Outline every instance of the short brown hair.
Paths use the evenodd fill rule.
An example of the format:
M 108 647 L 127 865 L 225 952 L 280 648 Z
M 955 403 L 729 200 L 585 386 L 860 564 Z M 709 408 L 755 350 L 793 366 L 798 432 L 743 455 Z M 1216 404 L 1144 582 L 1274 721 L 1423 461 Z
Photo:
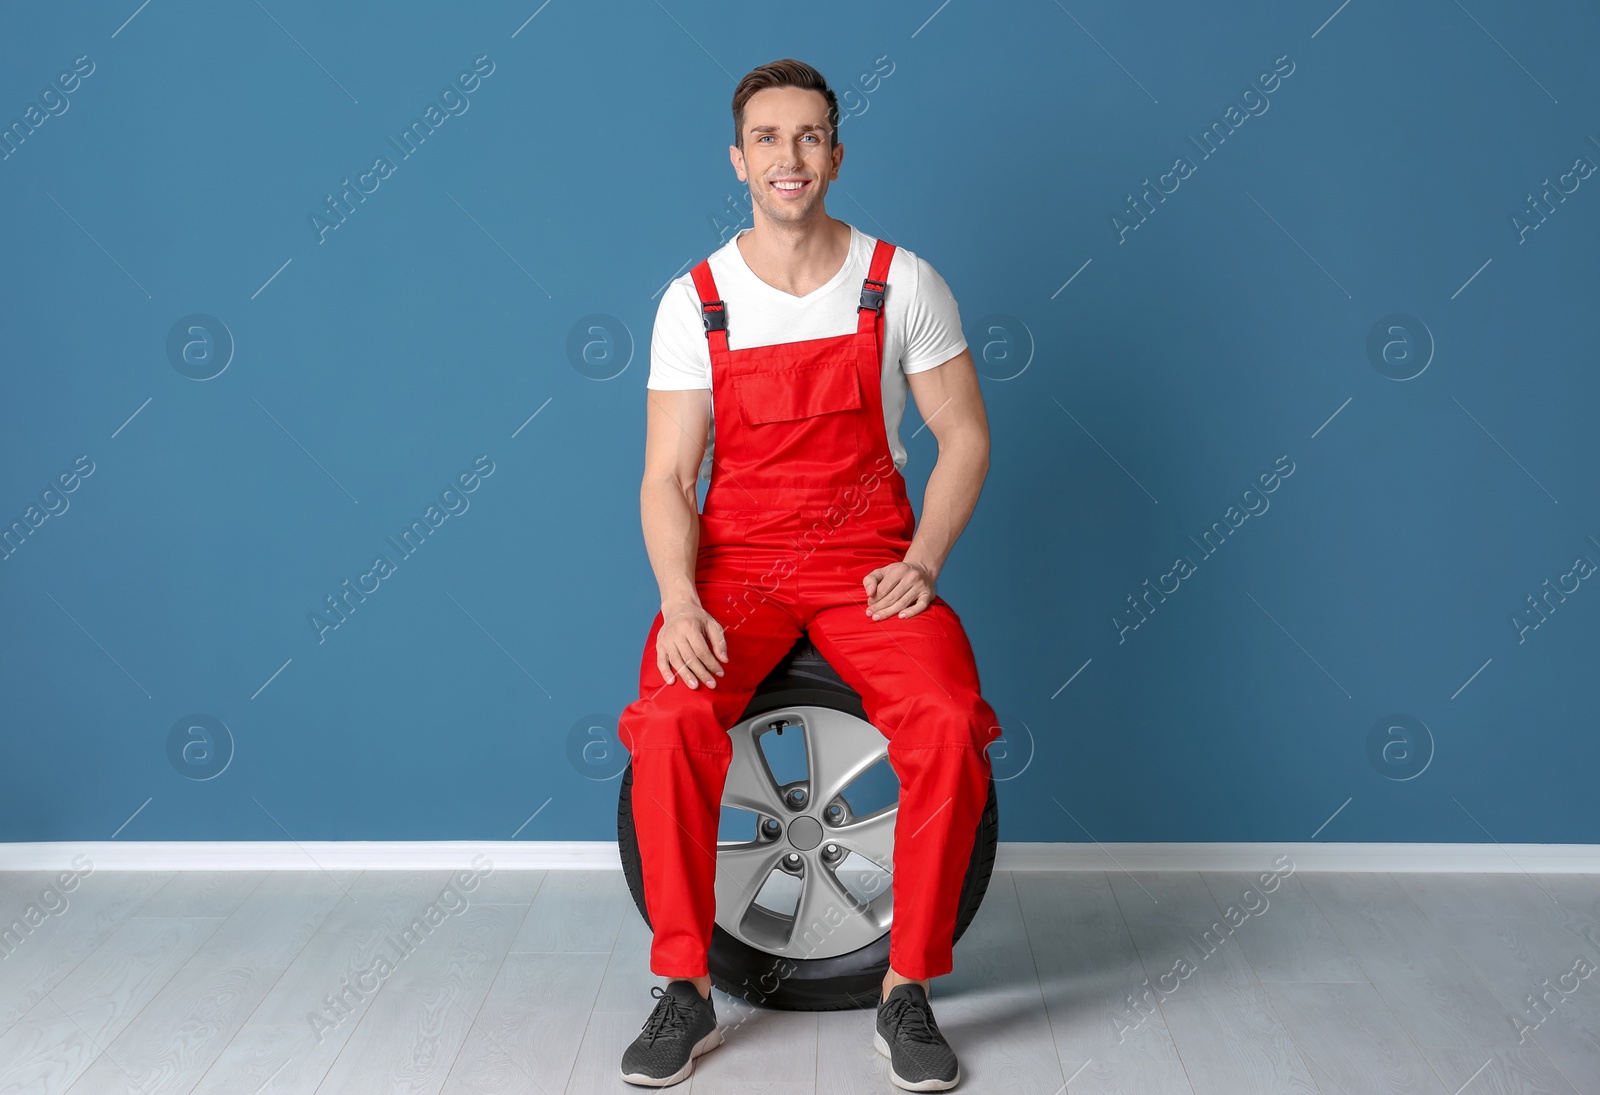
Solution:
M 738 83 L 732 102 L 736 146 L 743 152 L 742 134 L 745 105 L 756 92 L 770 88 L 793 87 L 818 91 L 824 96 L 828 106 L 829 144 L 830 153 L 837 144 L 840 121 L 836 96 L 820 72 L 809 64 L 792 58 L 784 58 L 753 69 Z

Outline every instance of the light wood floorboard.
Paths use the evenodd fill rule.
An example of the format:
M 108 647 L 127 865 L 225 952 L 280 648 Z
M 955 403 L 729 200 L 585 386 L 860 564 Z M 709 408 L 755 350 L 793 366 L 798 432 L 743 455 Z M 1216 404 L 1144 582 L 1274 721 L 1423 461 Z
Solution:
M 1589 1095 L 1600 1091 L 1600 875 L 1295 873 L 1268 892 L 1258 872 L 1000 872 L 955 952 L 955 971 L 934 981 L 931 997 L 939 1024 L 962 1060 L 962 1092 L 1028 1095 L 1298 1095 Z M 363 1095 L 575 1095 L 642 1090 L 619 1079 L 619 1058 L 651 1010 L 650 935 L 618 871 L 492 871 L 464 895 L 448 871 L 308 872 L 92 872 L 57 903 L 50 872 L 0 872 L 0 1020 L 0 1091 L 10 1095 Z M 687 1095 L 849 1095 L 892 1092 L 887 1061 L 873 1049 L 874 1010 L 781 1013 L 715 992 L 726 1040 L 675 1090 Z

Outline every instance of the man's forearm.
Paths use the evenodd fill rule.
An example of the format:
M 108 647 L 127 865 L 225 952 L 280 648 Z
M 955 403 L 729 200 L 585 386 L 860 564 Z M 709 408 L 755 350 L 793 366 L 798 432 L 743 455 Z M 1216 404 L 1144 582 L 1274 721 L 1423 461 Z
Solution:
M 989 465 L 988 442 L 982 434 L 975 433 L 971 436 L 941 441 L 938 456 L 925 489 L 922 514 L 904 561 L 927 566 L 936 580 L 950 552 L 974 511 Z
M 674 602 L 700 604 L 694 579 L 699 533 L 699 516 L 693 492 L 685 493 L 675 480 L 646 480 L 641 487 L 641 515 L 645 545 L 659 586 L 663 608 Z

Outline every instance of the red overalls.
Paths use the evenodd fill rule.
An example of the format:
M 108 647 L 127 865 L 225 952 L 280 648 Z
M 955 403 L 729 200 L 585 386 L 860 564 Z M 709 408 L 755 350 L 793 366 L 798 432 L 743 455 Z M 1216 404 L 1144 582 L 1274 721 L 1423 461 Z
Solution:
M 664 620 L 657 612 L 640 663 L 640 696 L 619 717 L 619 739 L 631 754 L 633 811 L 652 933 L 651 972 L 670 977 L 705 976 L 715 912 L 714 884 L 721 799 L 733 749 L 728 730 L 739 721 L 755 688 L 805 631 L 828 663 L 861 695 L 867 719 L 889 739 L 888 758 L 901 784 L 895 832 L 890 966 L 903 976 L 923 980 L 950 972 L 959 893 L 987 796 L 991 765 L 985 747 L 1002 733 L 997 716 L 981 696 L 976 663 L 959 617 L 941 597 L 910 618 L 869 619 L 863 579 L 871 570 L 905 559 L 916 520 L 888 447 L 882 404 L 881 324 L 883 296 L 894 245 L 878 241 L 862 293 L 855 333 L 729 351 L 726 313 L 705 260 L 692 270 L 709 342 L 716 428 L 712 475 L 702 513 L 695 579 L 702 607 L 724 627 L 729 659 L 714 688 L 665 683 L 657 667 L 656 638 Z

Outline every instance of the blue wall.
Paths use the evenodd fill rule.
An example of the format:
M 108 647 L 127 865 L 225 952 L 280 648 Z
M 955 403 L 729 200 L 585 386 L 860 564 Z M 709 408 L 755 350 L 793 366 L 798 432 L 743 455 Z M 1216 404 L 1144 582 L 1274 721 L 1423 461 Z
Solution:
M 1007 738 L 994 748 L 1006 840 L 1593 841 L 1600 607 L 1600 504 L 1594 448 L 1596 254 L 1600 151 L 1600 12 L 1586 3 L 1234 3 L 818 4 L 796 12 L 677 0 L 349 9 L 285 0 L 268 5 L 92 3 L 5 14 L 0 43 L 0 119 L 41 122 L 3 161 L 5 354 L 0 523 L 22 522 L 0 565 L 0 685 L 5 735 L 0 832 L 8 840 L 615 839 L 616 758 L 587 737 L 634 697 L 644 633 L 659 603 L 637 512 L 650 329 L 659 290 L 748 216 L 726 156 L 736 77 L 782 55 L 811 60 L 841 89 L 846 157 L 829 212 L 928 257 L 956 292 L 994 428 L 992 472 L 938 589 L 963 616 Z M 398 564 L 347 620 L 319 634 L 311 617 L 383 553 Z M 338 222 L 324 201 L 388 156 L 386 176 Z M 433 103 L 443 124 L 407 158 L 390 141 Z M 927 429 L 911 440 L 908 479 L 917 507 L 936 448 Z M 440 523 L 409 558 L 388 541 L 431 510 Z M 1205 154 L 1200 134 L 1231 116 L 1234 130 Z

